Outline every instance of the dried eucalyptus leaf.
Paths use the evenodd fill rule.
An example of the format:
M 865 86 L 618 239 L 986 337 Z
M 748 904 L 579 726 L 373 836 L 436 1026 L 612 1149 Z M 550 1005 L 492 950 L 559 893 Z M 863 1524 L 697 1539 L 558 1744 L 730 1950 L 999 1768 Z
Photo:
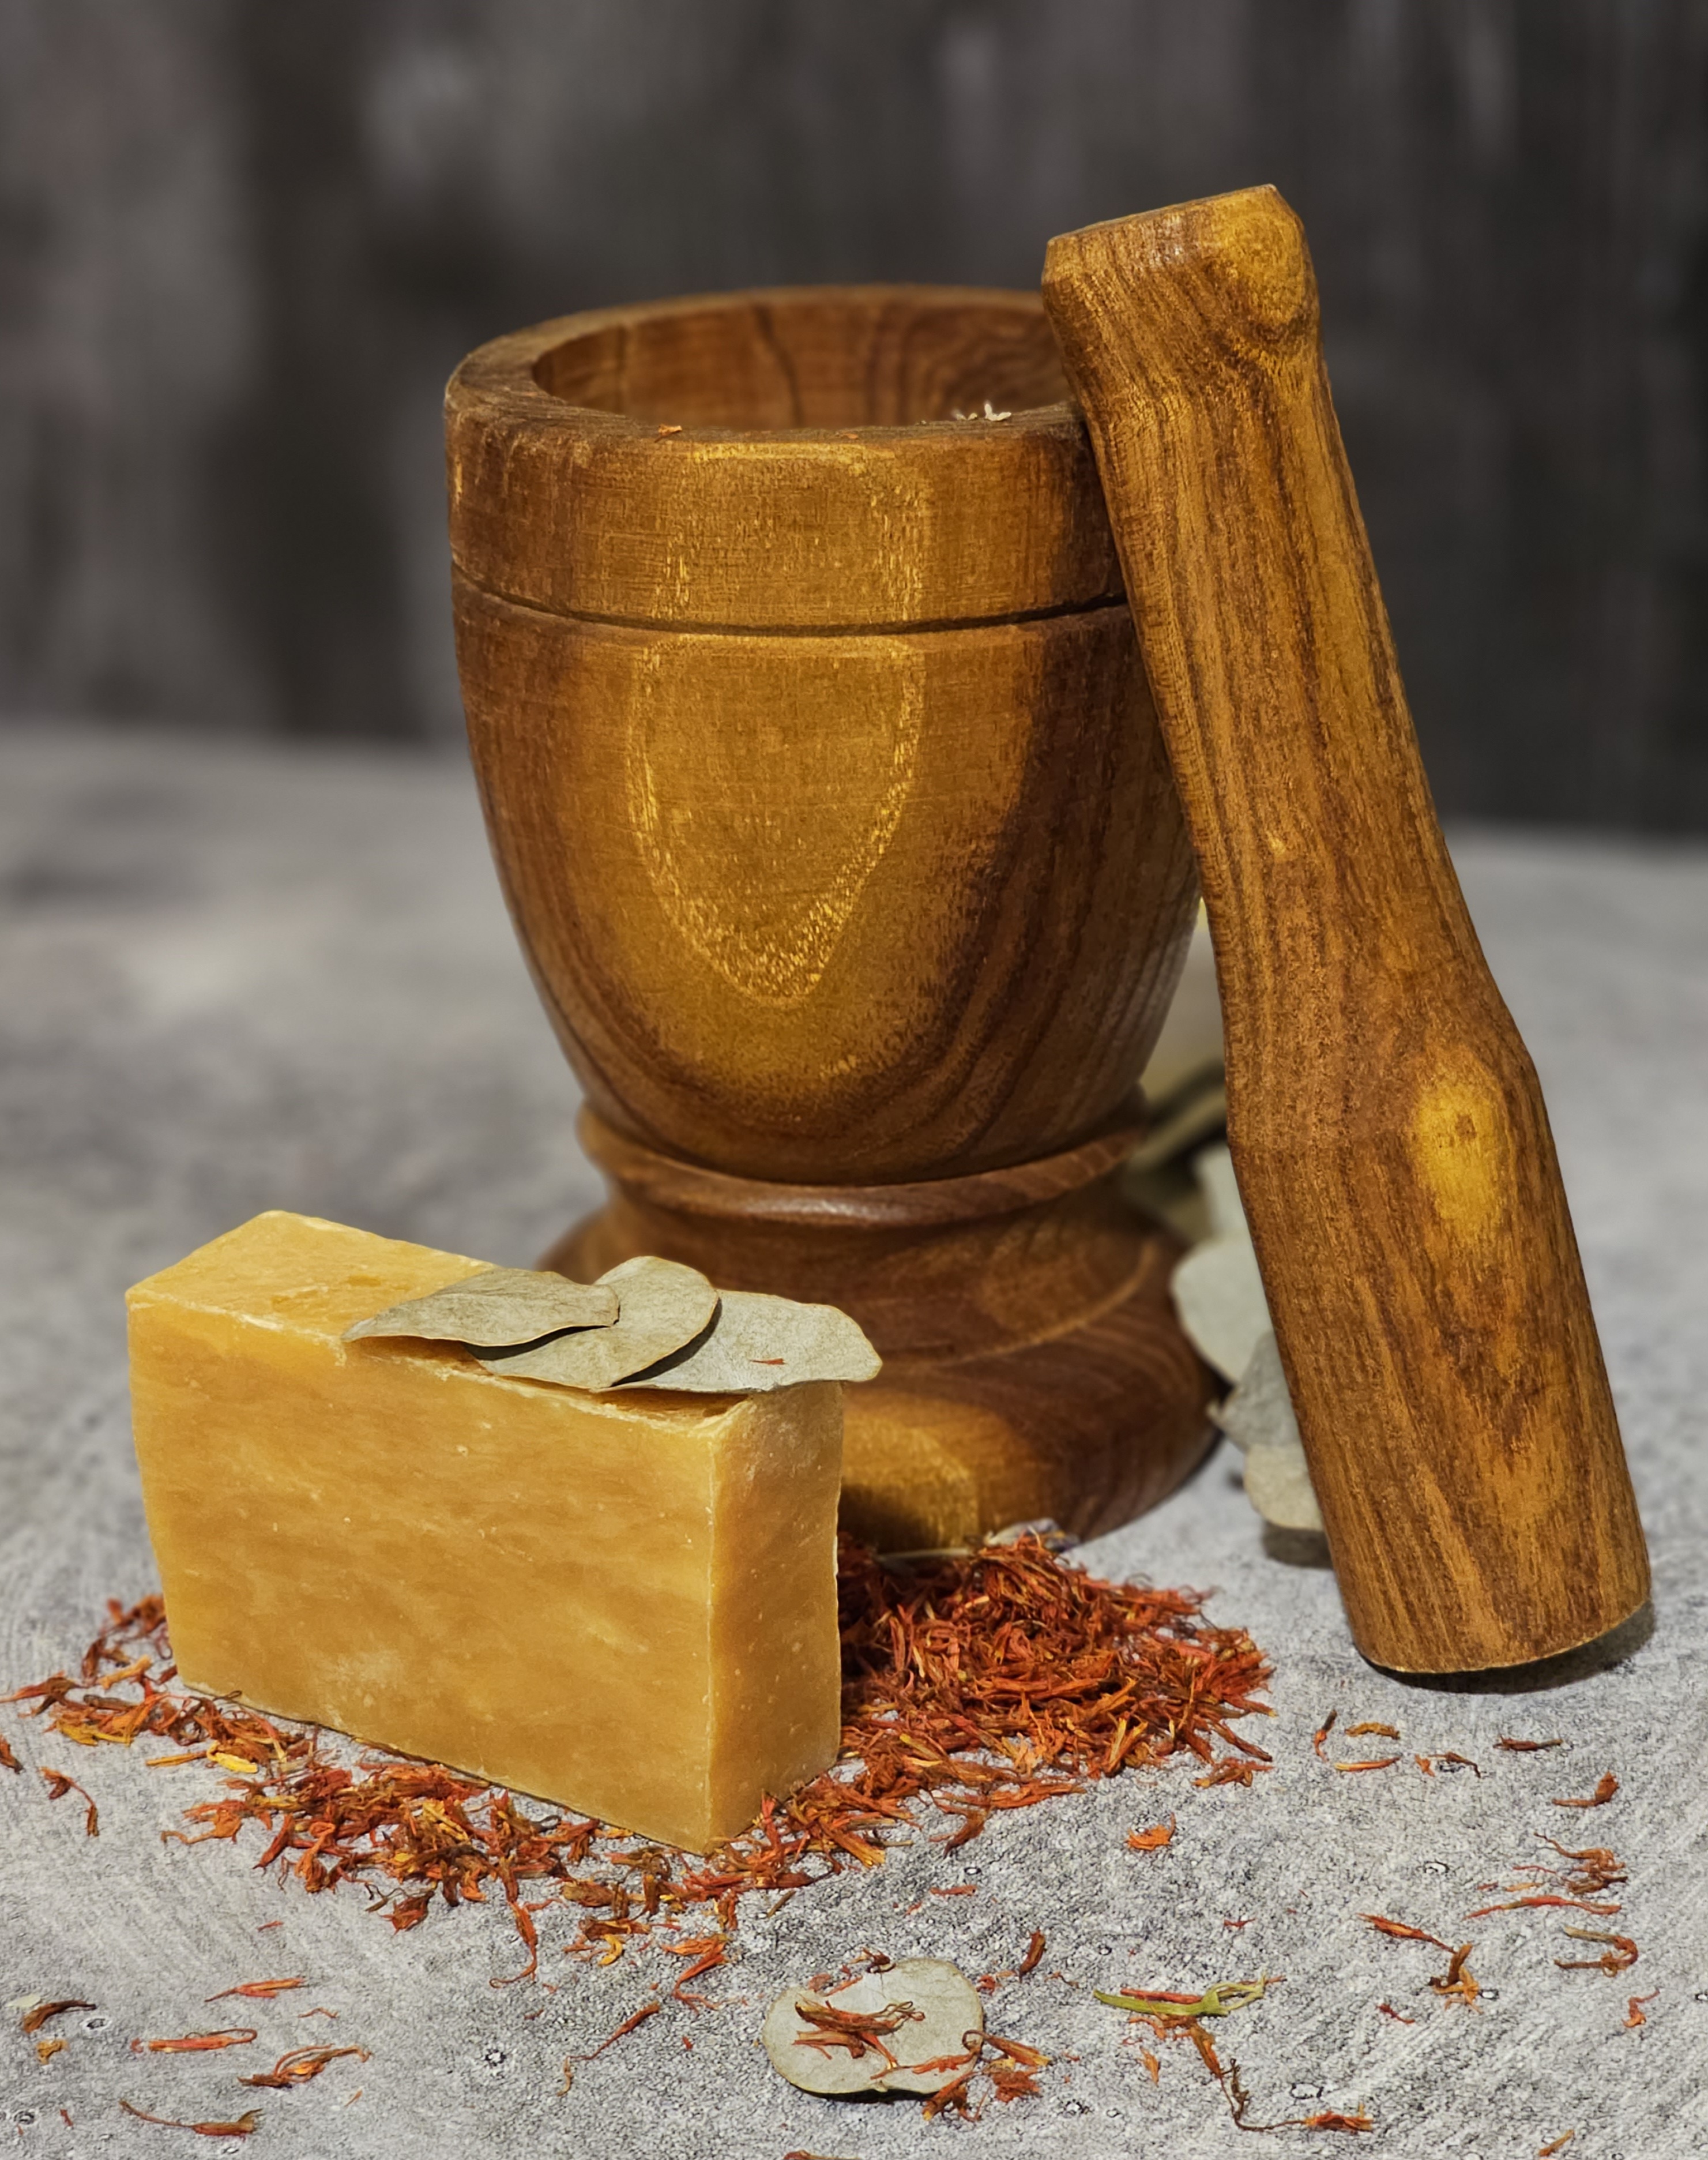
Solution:
M 1256 1445 L 1245 1456 L 1244 1485 L 1247 1497 L 1266 1521 L 1280 1529 L 1321 1532 L 1325 1527 L 1302 1447 L 1295 1442 L 1291 1446 Z
M 820 1996 L 804 1988 L 787 1988 L 768 2007 L 761 2040 L 774 2067 L 789 2083 L 807 2092 L 827 2095 L 896 2091 L 933 2095 L 962 2074 L 984 2029 L 984 2010 L 978 1992 L 960 1969 L 946 1960 L 909 1959 Z M 844 2033 L 802 2014 L 802 2007 L 867 2020 L 877 2029 Z M 927 2062 L 947 2065 L 927 2070 L 916 2067 Z
M 1275 1332 L 1266 1329 L 1258 1342 L 1231 1394 L 1212 1413 L 1215 1421 L 1243 1452 L 1260 1446 L 1299 1447 L 1299 1431 Z
M 1255 1254 L 1249 1237 L 1236 1231 L 1212 1237 L 1190 1251 L 1174 1270 L 1171 1285 L 1175 1305 L 1186 1333 L 1207 1361 L 1231 1382 L 1239 1379 L 1261 1337 L 1271 1324 Z
M 517 1270 L 484 1270 L 429 1295 L 355 1324 L 345 1339 L 397 1336 L 466 1344 L 491 1371 L 598 1393 L 622 1384 L 701 1393 L 753 1393 L 814 1379 L 865 1379 L 875 1376 L 881 1363 L 856 1322 L 836 1308 L 758 1294 L 733 1292 L 722 1298 L 703 1274 L 651 1255 L 626 1262 L 587 1286 L 553 1274 Z
M 606 1390 L 681 1350 L 703 1334 L 719 1311 L 719 1295 L 704 1275 L 685 1265 L 650 1255 L 625 1262 L 600 1278 L 599 1285 L 615 1292 L 620 1307 L 615 1323 L 511 1350 L 477 1349 L 480 1362 L 494 1372 L 593 1391 Z
M 767 1390 L 808 1380 L 864 1381 L 877 1375 L 882 1362 L 856 1322 L 838 1308 L 758 1293 L 724 1292 L 715 1324 L 709 1335 L 688 1350 L 626 1380 L 626 1386 L 709 1393 L 745 1393 Z
M 395 1306 L 345 1330 L 344 1340 L 399 1337 L 457 1342 L 473 1347 L 517 1346 L 537 1342 L 541 1337 L 565 1330 L 608 1327 L 618 1319 L 620 1301 L 617 1291 L 603 1285 L 579 1285 L 558 1275 L 518 1269 L 491 1268 L 463 1278 L 426 1296 Z
M 1323 1526 L 1274 1332 L 1267 1330 L 1259 1341 L 1234 1391 L 1213 1414 L 1217 1423 L 1244 1455 L 1244 1487 L 1249 1499 L 1267 1521 L 1280 1529 L 1321 1531 Z
M 1226 1145 L 1215 1145 L 1202 1150 L 1193 1160 L 1192 1170 L 1205 1197 L 1212 1234 L 1238 1233 L 1250 1237 L 1230 1153 Z

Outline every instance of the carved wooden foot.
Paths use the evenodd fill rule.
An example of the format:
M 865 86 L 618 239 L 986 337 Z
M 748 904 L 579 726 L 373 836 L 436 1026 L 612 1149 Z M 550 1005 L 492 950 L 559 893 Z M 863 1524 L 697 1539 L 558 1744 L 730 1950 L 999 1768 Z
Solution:
M 1169 1301 L 1168 1275 L 1181 1248 L 1171 1234 L 1133 1212 L 1118 1189 L 1122 1163 L 1143 1127 L 1130 1119 L 1070 1150 L 1012 1167 L 921 1182 L 846 1187 L 770 1183 L 698 1167 L 633 1140 L 584 1109 L 582 1141 L 615 1188 L 609 1205 L 567 1234 L 540 1263 L 584 1280 L 639 1253 L 655 1253 L 698 1266 L 722 1285 L 838 1304 L 859 1321 L 886 1361 L 880 1380 L 847 1390 L 844 1527 L 889 1551 L 960 1545 L 1012 1522 L 1047 1515 L 1082 1536 L 1110 1528 L 1150 1507 L 1191 1472 L 1207 1446 L 1211 1379 L 1181 1334 Z

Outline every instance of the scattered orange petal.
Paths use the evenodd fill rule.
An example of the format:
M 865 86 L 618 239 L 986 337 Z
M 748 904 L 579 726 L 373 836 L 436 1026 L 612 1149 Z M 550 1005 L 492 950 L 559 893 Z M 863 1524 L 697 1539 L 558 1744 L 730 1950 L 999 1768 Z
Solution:
M 1586 1798 L 1566 1798 L 1553 1799 L 1550 1804 L 1559 1807 L 1578 1809 L 1591 1809 L 1605 1805 L 1613 1799 L 1620 1789 L 1618 1781 L 1612 1773 L 1606 1773 L 1599 1780 L 1591 1795 Z
M 257 2028 L 226 2028 L 220 2031 L 183 2036 L 179 2038 L 146 2040 L 134 2039 L 130 2043 L 132 2053 L 154 2052 L 174 2054 L 214 2051 L 252 2043 L 257 2038 Z
M 259 2111 L 250 2110 L 233 2120 L 203 2121 L 165 2118 L 144 2111 L 122 2097 L 119 2104 L 123 2111 L 137 2119 L 158 2126 L 183 2129 L 206 2137 L 239 2138 L 252 2136 L 260 2122 Z
M 269 1979 L 239 1984 L 204 1999 L 209 2003 L 230 1997 L 266 2000 L 305 1984 L 305 1976 L 286 1978 Z
M 20 2031 L 26 2036 L 34 2034 L 54 2017 L 70 2010 L 93 2010 L 96 2006 L 91 2002 L 74 1999 L 64 1999 L 36 2005 L 25 2012 L 20 2022 Z
M 271 2072 L 242 2076 L 239 2081 L 250 2087 L 288 2090 L 318 2077 L 333 2061 L 347 2057 L 357 2057 L 365 2061 L 370 2059 L 366 2051 L 352 2046 L 325 2047 L 293 2049 L 278 2058 Z

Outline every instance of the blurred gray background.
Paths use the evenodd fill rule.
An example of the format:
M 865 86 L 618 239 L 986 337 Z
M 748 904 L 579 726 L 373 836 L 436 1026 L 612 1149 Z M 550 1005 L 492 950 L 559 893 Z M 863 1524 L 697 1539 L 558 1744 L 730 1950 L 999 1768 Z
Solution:
M 1048 235 L 1087 221 L 1269 179 L 1305 216 L 1320 271 L 1334 382 L 1437 795 L 1451 813 L 1632 827 L 1708 829 L 1708 3 L 1696 0 L 0 0 L 0 715 L 29 720 L 130 718 L 249 734 L 446 740 L 459 726 L 448 628 L 438 408 L 444 376 L 475 342 L 547 314 L 627 299 L 760 282 L 888 278 L 1033 284 Z

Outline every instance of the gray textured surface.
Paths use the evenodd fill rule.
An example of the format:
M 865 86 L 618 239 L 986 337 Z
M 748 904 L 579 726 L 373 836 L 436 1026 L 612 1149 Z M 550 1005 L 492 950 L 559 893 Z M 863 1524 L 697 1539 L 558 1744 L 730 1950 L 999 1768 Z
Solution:
M 0 2138 L 33 2156 L 224 2150 L 119 2116 L 118 2095 L 168 2115 L 226 2116 L 244 2101 L 231 2055 L 133 2058 L 128 2038 L 198 2029 L 213 1991 L 262 1974 L 305 1972 L 340 2023 L 299 2023 L 288 1996 L 252 2019 L 278 2048 L 335 2034 L 372 2050 L 299 2093 L 266 2095 L 256 2158 L 527 2152 L 778 2159 L 789 2148 L 884 2160 L 926 2147 L 1043 2155 L 1245 2152 L 1188 2049 L 1170 2047 L 1155 2088 L 1089 1986 L 1185 1985 L 1279 1970 L 1286 1983 L 1222 2030 L 1267 2116 L 1368 2102 L 1390 2152 L 1519 2157 L 1573 2128 L 1572 2160 L 1664 2160 L 1708 2149 L 1700 2070 L 1708 2027 L 1703 1858 L 1708 1402 L 1708 856 L 1476 834 L 1456 850 L 1487 949 L 1544 1073 L 1658 1565 L 1655 1630 L 1622 1664 L 1517 1693 L 1405 1687 L 1367 1669 L 1347 1646 L 1330 1575 L 1269 1553 L 1223 1454 L 1164 1508 L 1089 1550 L 1097 1566 L 1214 1587 L 1213 1614 L 1248 1625 L 1275 1660 L 1275 1771 L 1250 1789 L 1194 1790 L 1186 1768 L 1132 1778 L 1010 1819 L 946 1863 L 922 1844 L 745 1927 L 714 2011 L 668 2009 L 553 2096 L 563 2054 L 594 2043 L 663 1976 L 656 1950 L 597 1970 L 545 1955 L 556 1994 L 488 1988 L 514 1961 L 503 1916 L 469 1908 L 397 1938 L 352 1895 L 313 1899 L 253 1875 L 231 1847 L 161 1845 L 202 1776 L 25 1736 L 22 1751 L 83 1775 L 103 1807 L 98 1842 L 34 1778 L 0 1778 L 0 1995 L 85 1996 L 107 2022 L 41 2067 L 28 2042 L 0 2026 Z M 126 1284 L 266 1205 L 308 1209 L 509 1262 L 527 1262 L 591 1191 L 570 1135 L 571 1090 L 510 943 L 461 768 L 398 757 L 304 756 L 62 735 L 0 740 L 0 1010 L 5 1192 L 0 1222 L 0 1677 L 33 1679 L 80 1649 L 103 1597 L 152 1586 L 124 1421 L 119 1295 Z M 818 2102 L 781 2089 L 754 2045 L 765 2001 L 860 1945 L 957 1958 L 973 1972 L 1011 1964 L 1035 1925 L 1050 1936 L 1040 1972 L 995 1997 L 992 2025 L 1056 2054 L 1042 2100 L 922 2130 L 914 2107 Z M 1630 1978 L 1556 1971 L 1561 1914 L 1513 1914 L 1468 1925 L 1485 2006 L 1473 2013 L 1428 1995 L 1439 1953 L 1378 1939 L 1357 1914 L 1389 1912 L 1453 1939 L 1481 1882 L 1535 1853 L 1534 1830 L 1616 1846 L 1632 1871 L 1620 1927 L 1643 1949 Z M 1335 1774 L 1311 1757 L 1310 1733 L 1328 1708 L 1401 1725 L 1407 1750 L 1460 1749 L 1484 1773 Z M 1612 1769 L 1621 1795 L 1587 1816 L 1547 1805 Z M 1175 1812 L 1179 1835 L 1160 1856 L 1128 1852 L 1124 1832 Z M 1570 1747 L 1529 1758 L 1496 1752 L 1497 1733 L 1563 1734 Z M 1628 1992 L 1659 1988 L 1642 2031 L 1622 2030 Z M 1359 2140 L 1290 2134 L 1300 2152 L 1360 2150 Z M 976 1897 L 930 1898 L 944 1882 L 977 1882 Z

